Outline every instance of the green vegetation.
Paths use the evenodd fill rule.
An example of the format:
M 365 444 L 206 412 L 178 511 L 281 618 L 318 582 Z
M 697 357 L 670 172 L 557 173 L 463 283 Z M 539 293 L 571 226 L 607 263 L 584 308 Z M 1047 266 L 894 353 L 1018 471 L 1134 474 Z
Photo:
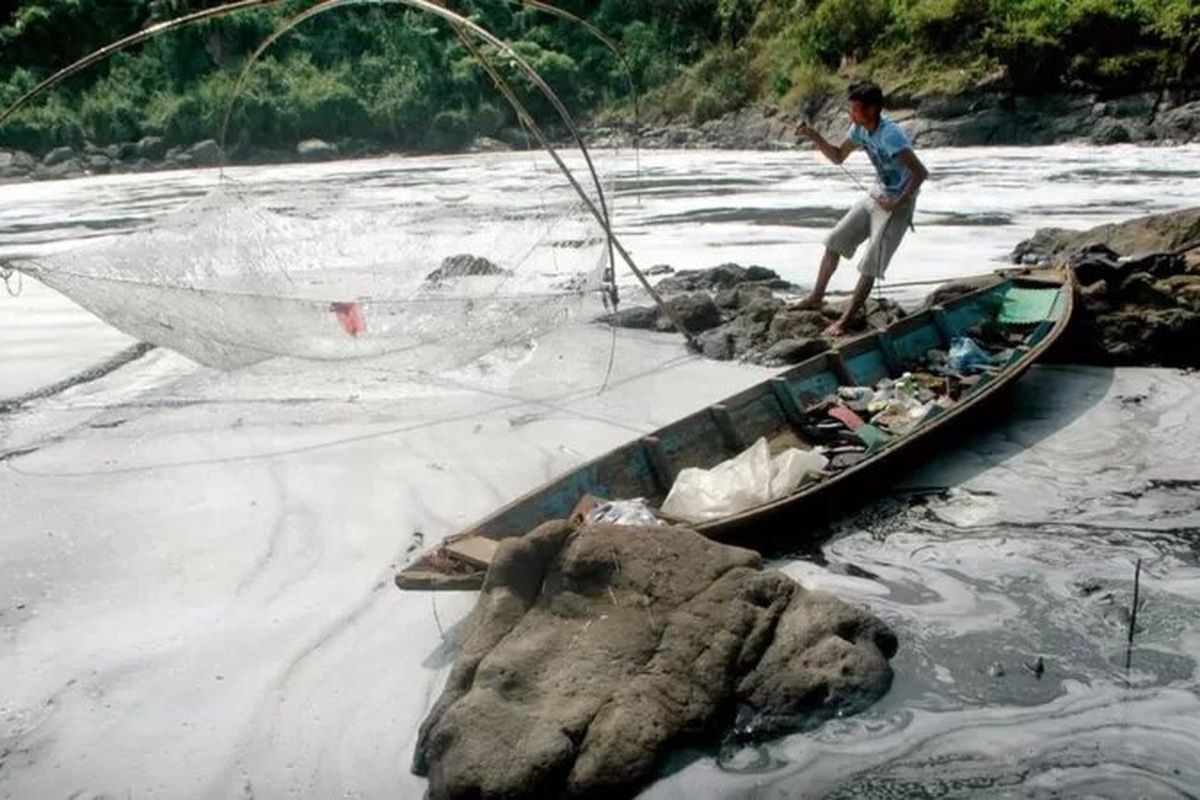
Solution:
M 585 17 L 622 44 L 649 117 L 688 117 L 700 123 L 753 101 L 776 102 L 787 108 L 813 107 L 855 76 L 868 75 L 909 93 L 962 90 L 988 75 L 1004 74 L 1018 92 L 1042 92 L 1076 85 L 1112 93 L 1182 83 L 1200 67 L 1200 5 L 1191 0 L 675 0 L 573 0 L 562 7 Z M 395 6 L 371 5 L 340 8 L 307 21 L 279 41 L 253 70 L 233 110 L 228 134 L 231 145 L 288 147 L 305 137 L 352 138 L 395 147 L 458 148 L 476 134 L 500 135 L 514 127 L 516 119 L 461 43 L 438 20 Z M 97 65 L 41 99 L 0 129 L 0 144 L 41 152 L 61 144 L 130 142 L 151 134 L 180 145 L 217 136 L 244 58 L 282 22 L 314 0 L 287 0 L 269 8 L 245 11 L 167 34 Z M 114 39 L 166 18 L 216 4 L 209 0 L 22 0 L 11 11 L 0 5 L 0 105 L 5 105 L 57 68 Z M 451 5 L 512 42 L 577 113 L 624 114 L 631 108 L 629 84 L 617 59 L 603 44 L 576 25 L 501 0 L 472 0 Z M 553 120 L 553 110 L 513 72 L 514 84 L 542 120 Z

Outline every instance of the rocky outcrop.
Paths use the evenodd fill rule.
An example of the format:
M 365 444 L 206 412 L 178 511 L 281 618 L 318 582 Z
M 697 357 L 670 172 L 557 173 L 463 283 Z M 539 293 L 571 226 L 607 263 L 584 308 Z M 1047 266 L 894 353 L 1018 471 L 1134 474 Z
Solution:
M 951 95 L 910 95 L 901 90 L 890 93 L 888 114 L 903 125 L 919 146 L 1044 145 L 1072 141 L 1104 145 L 1133 142 L 1182 143 L 1200 140 L 1200 91 L 1148 91 L 1110 99 L 1086 90 L 1025 96 L 1013 93 L 1002 79 L 993 79 L 967 91 Z M 639 144 L 650 149 L 777 149 L 795 146 L 794 126 L 802 118 L 811 118 L 821 130 L 840 132 L 846 128 L 844 101 L 838 94 L 800 109 L 784 110 L 769 106 L 750 106 L 698 125 L 686 119 L 642 127 L 638 137 Z M 604 146 L 629 145 L 634 133 L 631 127 L 611 124 L 591 130 L 590 142 Z
M 444 691 L 421 728 L 412 767 L 428 777 L 431 800 L 463 798 L 626 797 L 650 779 L 668 751 L 682 744 L 715 744 L 725 737 L 766 738 L 864 708 L 887 691 L 892 675 L 888 660 L 898 648 L 894 634 L 876 618 L 825 593 L 809 591 L 781 573 L 763 570 L 758 553 L 713 542 L 687 529 L 665 527 L 571 526 L 555 521 L 499 546 Z
M 1153 215 L 1082 231 L 1044 229 L 1016 247 L 1012 258 L 1022 264 L 1063 263 L 1073 270 L 1079 290 L 1073 324 L 1061 343 L 1058 356 L 1065 360 L 1112 365 L 1155 365 L 1200 368 L 1200 276 L 1200 207 L 1172 213 Z
M 705 270 L 682 270 L 660 281 L 655 287 L 696 338 L 702 354 L 716 360 L 736 359 L 772 366 L 796 363 L 828 349 L 830 344 L 822 338 L 823 331 L 840 316 L 841 309 L 829 304 L 822 310 L 793 310 L 774 291 L 798 289 L 768 268 L 727 263 Z M 675 329 L 668 317 L 651 306 L 636 306 L 622 309 L 597 321 L 622 327 L 668 331 Z M 883 328 L 904 316 L 904 311 L 892 301 L 870 298 L 866 304 L 865 324 L 872 328 Z
M 726 263 L 709 269 L 691 270 L 681 270 L 660 281 L 655 287 L 661 292 L 717 291 L 747 284 L 761 285 L 773 289 L 787 290 L 795 288 L 791 283 L 783 279 L 773 270 L 759 266 L 743 267 L 734 263 Z
M 511 272 L 498 266 L 487 258 L 466 254 L 459 254 L 444 258 L 441 265 L 426 276 L 427 281 L 435 283 L 449 279 L 470 276 L 489 276 L 510 275 Z
M 1079 300 L 1072 329 L 1063 344 L 1060 355 L 1075 361 L 1113 365 L 1147 365 L 1200 368 L 1200 273 L 1193 270 L 1182 253 L 1156 253 L 1134 258 L 1121 258 L 1116 252 L 1101 245 L 1095 245 L 1070 255 L 1068 262 L 1075 271 L 1079 284 Z
M 1011 254 L 1014 263 L 1033 265 L 1048 263 L 1059 257 L 1099 244 L 1123 256 L 1130 256 L 1162 251 L 1185 251 L 1200 247 L 1200 207 L 1175 212 L 1145 216 L 1119 223 L 1104 225 L 1084 231 L 1055 228 L 1039 229 L 1031 239 L 1020 242 Z

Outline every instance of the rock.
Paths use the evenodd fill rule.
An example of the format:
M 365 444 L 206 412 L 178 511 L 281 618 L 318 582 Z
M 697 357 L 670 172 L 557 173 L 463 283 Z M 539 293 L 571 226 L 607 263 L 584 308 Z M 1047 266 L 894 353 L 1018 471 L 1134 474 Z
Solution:
M 1128 274 L 1139 272 L 1145 272 L 1157 277 L 1164 278 L 1179 274 L 1186 269 L 1186 261 L 1182 253 L 1159 252 L 1157 253 L 1149 253 L 1136 257 L 1131 258 L 1122 264 L 1123 270 Z
M 75 151 L 70 147 L 65 146 L 52 149 L 42 160 L 42 164 L 47 167 L 54 167 L 65 162 L 74 160 L 76 156 Z
M 296 155 L 301 161 L 310 162 L 316 162 L 332 160 L 337 158 L 339 154 L 337 146 L 315 138 L 302 141 L 296 146 Z
M 1103 280 L 1098 280 L 1093 283 L 1083 286 L 1078 291 L 1085 310 L 1092 314 L 1099 314 L 1106 313 L 1112 310 L 1112 305 L 1109 300 L 1110 289 L 1107 282 Z
M 182 147 L 173 147 L 167 150 L 163 158 L 167 161 L 173 161 L 180 155 L 185 153 L 185 149 Z
M 1128 126 L 1125 124 L 1113 121 L 1106 121 L 1098 127 L 1089 138 L 1092 144 L 1103 145 L 1123 144 L 1133 141 L 1133 137 Z
M 726 289 L 749 282 L 770 282 L 783 281 L 773 270 L 756 266 L 746 268 L 734 263 L 727 263 L 709 269 L 701 270 L 682 270 L 658 283 L 656 287 L 660 292 L 669 293 L 679 292 L 710 291 Z M 791 286 L 784 280 L 779 288 L 786 288 Z
M 173 167 L 184 169 L 196 166 L 194 158 L 190 154 L 183 152 L 169 157 L 168 160 Z
M 466 148 L 466 152 L 473 153 L 508 152 L 513 149 L 511 145 L 497 138 L 485 136 L 479 136 L 474 139 L 470 145 Z
M 722 290 L 716 293 L 714 300 L 719 308 L 737 310 L 754 309 L 753 313 L 757 315 L 767 314 L 769 322 L 769 316 L 785 304 L 775 295 L 768 286 L 761 284 L 743 284 L 730 289 Z
M 1175 305 L 1173 295 L 1159 290 L 1155 277 L 1148 272 L 1138 272 L 1129 276 L 1121 285 L 1119 290 L 1121 299 L 1126 302 L 1131 302 L 1141 305 L 1157 307 L 1170 307 Z
M 634 306 L 619 309 L 616 313 L 605 316 L 596 321 L 624 328 L 649 330 L 655 328 L 659 317 L 658 308 L 645 306 Z
M 654 276 L 671 274 L 675 271 L 672 266 L 665 264 L 657 264 L 659 265 L 654 265 L 644 271 L 645 276 Z
M 778 341 L 771 345 L 763 356 L 763 362 L 769 365 L 798 363 L 828 350 L 830 346 L 828 342 L 820 338 L 786 338 Z
M 1160 281 L 1154 285 L 1154 289 L 1162 295 L 1172 297 L 1176 304 L 1186 307 L 1193 311 L 1200 311 L 1200 275 L 1184 274 L 1178 274 Z
M 34 180 L 58 180 L 82 177 L 85 173 L 83 167 L 77 160 L 72 159 L 49 167 L 42 165 L 37 165 L 31 175 Z
M 1156 115 L 1152 128 L 1159 138 L 1175 140 L 1181 142 L 1195 141 L 1200 135 L 1200 98 Z
M 149 136 L 143 138 L 136 143 L 133 154 L 136 158 L 154 161 L 163 159 L 167 154 L 168 150 L 167 143 L 160 137 Z
M 214 166 L 220 164 L 223 159 L 223 154 L 219 144 L 215 140 L 209 139 L 194 144 L 185 152 L 197 166 Z
M 675 328 L 671 317 L 677 318 L 692 334 L 709 330 L 721 324 L 721 315 L 711 296 L 702 292 L 687 293 L 666 299 L 664 304 L 671 313 L 670 317 L 663 315 L 659 317 L 657 328 L 663 331 L 671 331 Z
M 1030 239 L 1022 242 L 1013 250 L 1013 260 L 1018 263 L 1025 263 L 1021 257 L 1035 252 L 1045 262 L 1063 254 L 1080 250 L 1090 245 L 1103 245 L 1120 256 L 1128 256 L 1158 252 L 1176 252 L 1200 245 L 1200 206 L 1180 211 L 1141 217 L 1124 222 L 1099 226 L 1086 231 L 1076 231 L 1061 229 L 1041 229 Z
M 35 159 L 29 154 L 19 150 L 7 151 L 0 150 L 0 179 L 25 177 L 33 170 L 37 163 Z
M 822 311 L 784 309 L 775 314 L 770 324 L 770 339 L 778 341 L 803 339 L 820 336 L 829 323 Z
M 883 329 L 905 317 L 906 313 L 902 307 L 894 301 L 884 298 L 877 299 L 873 297 L 868 299 L 864 305 L 864 312 L 866 320 L 868 326 L 875 329 Z
M 436 282 L 447 279 L 468 276 L 489 276 L 510 275 L 511 272 L 498 266 L 486 258 L 467 254 L 458 254 L 444 259 L 440 267 L 425 276 L 427 281 Z
M 1119 286 L 1127 273 L 1126 267 L 1121 263 L 1119 255 L 1105 245 L 1095 244 L 1069 254 L 1064 259 L 1067 265 L 1075 272 L 1076 280 L 1083 285 L 1089 285 L 1102 280 L 1113 289 Z
M 732 338 L 729 332 L 723 328 L 718 328 L 703 332 L 697 337 L 703 355 L 707 358 L 720 361 L 729 360 L 734 357 L 734 346 Z
M 87 170 L 94 174 L 106 174 L 110 172 L 112 168 L 112 163 L 108 156 L 102 153 L 90 156 L 87 160 Z
M 716 543 L 683 528 L 590 526 L 574 529 L 556 521 L 500 544 L 443 693 L 420 728 L 412 768 L 428 776 L 430 800 L 466 798 L 627 797 L 653 777 L 664 756 L 677 745 L 718 741 L 733 711 L 737 732 L 748 739 L 774 735 L 862 709 L 887 691 L 892 675 L 888 660 L 896 651 L 896 636 L 874 617 L 827 594 L 807 590 L 778 571 L 764 571 L 757 553 Z

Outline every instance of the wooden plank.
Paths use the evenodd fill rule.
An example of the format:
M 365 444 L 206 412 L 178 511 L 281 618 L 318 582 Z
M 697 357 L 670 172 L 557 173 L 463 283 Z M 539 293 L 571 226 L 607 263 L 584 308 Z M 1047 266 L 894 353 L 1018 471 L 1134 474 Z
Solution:
M 493 539 L 473 535 L 454 540 L 445 544 L 443 549 L 446 554 L 471 565 L 485 568 L 489 566 L 498 548 L 498 542 Z
M 443 573 L 430 568 L 424 568 L 418 565 L 414 565 L 397 573 L 395 580 L 397 587 L 403 590 L 467 591 L 482 589 L 485 573 L 481 571 L 470 573 Z

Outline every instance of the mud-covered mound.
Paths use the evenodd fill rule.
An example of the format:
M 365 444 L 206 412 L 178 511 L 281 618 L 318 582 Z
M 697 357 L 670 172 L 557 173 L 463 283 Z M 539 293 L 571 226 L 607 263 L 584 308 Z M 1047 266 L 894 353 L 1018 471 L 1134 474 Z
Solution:
M 652 777 L 661 757 L 675 745 L 720 741 L 722 735 L 769 736 L 863 708 L 888 691 L 892 674 L 888 661 L 898 648 L 894 634 L 875 617 L 826 593 L 809 591 L 780 572 L 763 570 L 758 553 L 713 542 L 684 528 L 594 525 L 575 528 L 555 522 L 500 544 L 444 692 L 422 726 L 413 769 L 428 776 L 430 798 L 620 797 L 628 795 Z

